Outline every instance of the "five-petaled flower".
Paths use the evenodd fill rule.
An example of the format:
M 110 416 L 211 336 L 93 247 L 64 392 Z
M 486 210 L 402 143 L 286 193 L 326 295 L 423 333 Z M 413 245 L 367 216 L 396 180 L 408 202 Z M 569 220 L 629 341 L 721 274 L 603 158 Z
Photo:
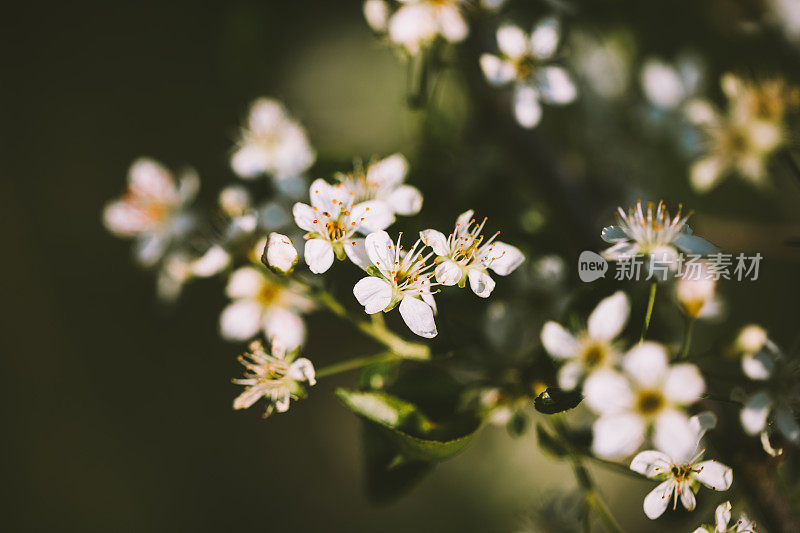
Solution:
M 607 226 L 601 232 L 602 240 L 613 244 L 602 253 L 607 260 L 625 260 L 640 255 L 650 256 L 653 262 L 659 262 L 673 269 L 677 267 L 678 252 L 702 255 L 713 253 L 718 249 L 707 240 L 692 234 L 692 230 L 686 223 L 691 214 L 682 217 L 681 207 L 673 218 L 661 200 L 656 206 L 651 202 L 647 202 L 645 210 L 640 200 L 626 212 L 619 206 L 617 216 L 617 225 Z
M 437 230 L 429 229 L 420 232 L 420 238 L 426 245 L 431 247 L 437 256 L 435 274 L 437 282 L 444 286 L 458 285 L 463 288 L 468 280 L 475 295 L 486 298 L 490 295 L 495 285 L 494 281 L 488 274 L 489 269 L 502 276 L 510 274 L 525 260 L 520 250 L 511 245 L 495 240 L 499 232 L 486 239 L 482 233 L 486 218 L 478 225 L 473 218 L 474 211 L 470 210 L 461 214 L 457 219 L 454 231 L 447 237 Z
M 345 188 L 354 193 L 354 203 L 371 200 L 381 201 L 387 210 L 394 214 L 409 216 L 417 214 L 421 209 L 423 200 L 422 195 L 417 188 L 403 183 L 408 171 L 408 162 L 402 154 L 396 153 L 385 158 L 371 163 L 364 169 L 359 167 L 352 173 L 336 175 L 339 181 Z
M 619 291 L 600 302 L 589 316 L 587 329 L 576 336 L 554 321 L 548 321 L 541 330 L 541 341 L 546 351 L 555 359 L 565 361 L 558 373 L 558 383 L 561 388 L 569 390 L 573 389 L 587 376 L 599 369 L 612 367 L 619 361 L 620 351 L 613 341 L 622 332 L 628 319 L 630 311 L 630 303 L 626 294 Z
M 385 231 L 378 231 L 367 236 L 365 240 L 366 253 L 373 266 L 367 269 L 372 275 L 357 282 L 353 290 L 355 296 L 368 314 L 389 311 L 399 304 L 399 311 L 405 322 L 412 332 L 422 337 L 431 338 L 438 334 L 434 318 L 436 307 L 431 291 L 432 281 L 432 262 L 428 262 L 433 254 L 423 255 L 421 241 L 417 241 L 410 250 L 403 254 L 399 242 L 395 245 Z
M 718 506 L 715 511 L 715 522 L 714 526 L 700 526 L 692 533 L 758 533 L 758 529 L 755 523 L 748 519 L 747 515 L 741 514 L 739 519 L 734 523 L 730 525 L 732 506 L 728 500 Z
M 455 43 L 464 40 L 468 34 L 469 29 L 461 9 L 466 4 L 465 0 L 398 0 L 399 4 L 398 8 L 392 14 L 389 5 L 385 0 L 366 0 L 363 11 L 366 19 L 372 29 L 382 33 L 387 32 L 391 41 L 403 47 L 410 55 L 415 55 L 423 48 L 430 46 L 440 37 L 449 42 Z
M 504 25 L 497 30 L 497 42 L 501 55 L 483 54 L 479 60 L 485 76 L 491 85 L 502 86 L 514 82 L 514 111 L 517 122 L 525 128 L 533 128 L 540 122 L 542 112 L 540 100 L 550 104 L 562 105 L 570 103 L 577 97 L 577 89 L 570 76 L 564 68 L 550 64 L 557 49 L 560 37 L 560 27 L 557 19 L 545 18 L 537 24 L 530 35 L 515 25 Z
M 244 378 L 234 379 L 233 383 L 248 387 L 234 400 L 233 409 L 247 409 L 263 396 L 267 402 L 264 417 L 268 416 L 274 411 L 281 413 L 288 410 L 291 399 L 297 399 L 305 396 L 305 390 L 301 383 L 306 381 L 312 387 L 316 382 L 313 364 L 307 358 L 296 358 L 295 351 L 289 352 L 278 340 L 272 340 L 271 345 L 271 353 L 266 352 L 260 340 L 250 343 L 250 352 L 239 357 L 239 361 L 246 369 Z
M 106 228 L 116 236 L 128 238 L 136 238 L 135 256 L 140 263 L 146 266 L 152 266 L 162 258 L 174 240 L 188 232 L 194 224 L 193 218 L 186 210 L 187 205 L 194 199 L 199 188 L 199 179 L 193 171 L 184 172 L 177 183 L 172 174 L 155 160 L 147 158 L 139 158 L 131 165 L 128 175 L 128 190 L 122 198 L 106 205 L 103 214 L 103 218 Z
M 644 513 L 651 519 L 655 519 L 662 515 L 672 501 L 673 509 L 677 508 L 678 498 L 688 511 L 692 511 L 696 504 L 695 493 L 701 484 L 717 491 L 728 490 L 732 483 L 732 468 L 713 460 L 699 461 L 705 450 L 698 450 L 700 438 L 708 430 L 716 427 L 716 416 L 710 412 L 703 412 L 688 420 L 696 440 L 692 456 L 675 456 L 655 450 L 642 451 L 634 457 L 630 465 L 631 469 L 651 479 L 663 480 L 660 484 L 647 495 L 643 503 Z
M 313 301 L 304 294 L 303 287 L 290 282 L 283 284 L 274 279 L 274 274 L 246 265 L 231 273 L 226 289 L 227 296 L 233 300 L 223 311 L 220 317 L 220 330 L 224 338 L 231 340 L 248 340 L 256 336 L 262 329 L 267 338 L 275 339 L 288 349 L 292 349 L 301 345 L 305 339 L 305 326 L 301 314 L 311 311 L 314 307 Z
M 235 153 L 231 156 L 231 165 L 235 173 L 244 179 L 251 179 L 267 174 L 278 180 L 299 176 L 313 164 L 316 156 L 308 141 L 305 131 L 301 125 L 290 117 L 281 103 L 276 100 L 268 98 L 260 98 L 251 105 L 246 128 L 242 130 Z
M 363 259 L 357 255 L 359 250 L 363 248 L 363 239 L 352 238 L 358 232 L 366 234 L 384 229 L 392 223 L 394 217 L 382 201 L 372 200 L 356 203 L 355 193 L 341 184 L 331 185 L 320 178 L 311 183 L 310 192 L 311 206 L 298 202 L 293 206 L 293 213 L 296 224 L 302 229 L 308 232 L 305 236 L 304 258 L 312 273 L 319 274 L 326 272 L 332 264 L 335 256 L 342 260 L 347 256 L 357 265 L 363 265 Z
M 696 366 L 688 363 L 669 365 L 667 350 L 663 345 L 648 341 L 637 344 L 624 355 L 621 364 L 624 373 L 609 369 L 600 369 L 592 373 L 583 386 L 586 403 L 599 417 L 593 424 L 593 451 L 597 456 L 605 458 L 623 458 L 635 452 L 643 443 L 650 427 L 654 428 L 653 441 L 656 447 L 674 457 L 684 456 L 695 448 L 696 440 L 683 408 L 696 402 L 705 390 L 705 382 Z

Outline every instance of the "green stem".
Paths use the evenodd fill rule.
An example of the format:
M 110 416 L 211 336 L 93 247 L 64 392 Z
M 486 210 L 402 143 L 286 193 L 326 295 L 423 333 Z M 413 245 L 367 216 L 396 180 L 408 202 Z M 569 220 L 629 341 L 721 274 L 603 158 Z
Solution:
M 648 303 L 645 316 L 645 319 L 639 342 L 643 342 L 645 339 L 649 328 L 650 322 L 652 315 L 657 288 L 657 281 L 653 281 L 651 284 Z
M 688 356 L 692 338 L 693 328 L 695 321 L 695 317 L 688 317 L 686 326 L 684 330 L 684 334 L 679 359 L 686 359 Z
M 355 358 L 332 364 L 318 369 L 315 373 L 316 378 L 321 378 L 331 376 L 340 373 L 361 368 L 375 363 L 401 359 L 399 355 L 389 351 L 385 351 L 374 355 Z

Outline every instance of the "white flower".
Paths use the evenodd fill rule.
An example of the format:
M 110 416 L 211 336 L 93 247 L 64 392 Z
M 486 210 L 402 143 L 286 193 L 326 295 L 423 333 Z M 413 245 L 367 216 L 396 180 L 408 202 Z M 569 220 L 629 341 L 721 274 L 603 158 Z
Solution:
M 284 274 L 290 273 L 298 261 L 298 254 L 290 238 L 285 235 L 274 232 L 270 232 L 264 252 L 264 255 L 268 266 Z
M 475 295 L 486 298 L 490 295 L 495 285 L 494 281 L 488 274 L 489 269 L 502 276 L 508 275 L 516 269 L 525 259 L 520 250 L 511 245 L 495 240 L 499 231 L 486 240 L 482 232 L 486 219 L 477 225 L 473 217 L 474 211 L 470 210 L 461 214 L 457 219 L 454 231 L 447 237 L 437 230 L 429 229 L 420 232 L 420 238 L 426 245 L 431 247 L 437 256 L 435 274 L 437 282 L 445 286 L 458 285 L 463 288 L 468 280 Z
M 710 264 L 706 261 L 699 261 L 694 263 L 690 270 L 687 262 L 683 274 L 677 280 L 675 284 L 675 294 L 680 308 L 689 318 L 707 318 L 715 316 L 720 313 L 721 304 L 716 295 L 716 281 L 710 271 Z
M 689 55 L 682 55 L 673 65 L 660 59 L 650 57 L 643 65 L 640 77 L 641 86 L 647 98 L 654 106 L 668 110 L 675 110 L 688 98 L 697 92 L 703 78 L 703 66 L 695 56 Z
M 353 193 L 355 203 L 371 200 L 376 200 L 382 202 L 387 210 L 394 214 L 408 216 L 417 214 L 421 210 L 423 200 L 422 195 L 417 188 L 403 183 L 408 170 L 408 162 L 402 154 L 397 153 L 368 165 L 365 171 L 359 168 L 353 174 L 341 174 L 337 176 L 342 186 Z
M 106 205 L 103 214 L 104 223 L 107 229 L 117 236 L 126 238 L 135 237 L 137 241 L 135 252 L 139 262 L 146 266 L 152 266 L 160 260 L 174 239 L 188 232 L 193 224 L 192 217 L 184 210 L 196 195 L 199 187 L 199 180 L 196 174 L 192 172 L 183 173 L 177 183 L 169 171 L 156 161 L 148 158 L 139 158 L 131 165 L 128 175 L 128 190 L 122 198 Z
M 497 42 L 501 55 L 483 54 L 480 59 L 481 67 L 488 82 L 496 86 L 503 86 L 514 82 L 514 112 L 518 123 L 525 128 L 533 128 L 539 123 L 542 113 L 540 100 L 550 104 L 564 105 L 574 101 L 577 96 L 577 89 L 567 71 L 561 67 L 550 64 L 557 49 L 560 38 L 560 25 L 556 19 L 548 18 L 537 23 L 530 35 L 515 25 L 504 25 L 497 30 Z
M 410 54 L 415 55 L 422 48 L 430 45 L 440 36 L 447 41 L 456 43 L 464 40 L 468 34 L 468 27 L 461 11 L 463 0 L 404 0 L 401 7 L 391 16 L 388 22 L 388 33 L 391 40 L 397 44 L 402 45 Z
M 316 383 L 313 364 L 306 358 L 294 359 L 295 353 L 287 353 L 286 349 L 278 340 L 272 340 L 271 353 L 266 352 L 260 340 L 250 344 L 251 352 L 239 357 L 239 361 L 247 370 L 243 379 L 234 379 L 233 383 L 248 387 L 234 400 L 233 409 L 247 409 L 263 396 L 267 402 L 264 418 L 268 416 L 274 411 L 281 413 L 288 410 L 290 401 L 305 396 L 305 391 L 300 382 L 307 381 L 311 387 Z
M 585 377 L 602 368 L 613 367 L 619 359 L 620 354 L 613 341 L 623 330 L 628 319 L 630 310 L 630 303 L 626 294 L 619 291 L 600 302 L 588 318 L 588 329 L 575 336 L 556 322 L 548 321 L 541 330 L 541 341 L 546 351 L 555 359 L 565 361 L 558 373 L 558 383 L 561 388 L 568 390 L 574 389 Z
M 743 513 L 736 523 L 729 525 L 731 518 L 731 505 L 728 500 L 717 507 L 715 513 L 715 526 L 700 526 L 692 533 L 759 533 L 756 524 L 748 519 Z
M 438 334 L 434 319 L 435 302 L 431 293 L 432 275 L 428 261 L 433 254 L 421 255 L 421 241 L 417 241 L 411 249 L 403 255 L 398 241 L 397 247 L 384 230 L 368 234 L 365 240 L 366 253 L 377 271 L 375 275 L 361 279 L 354 287 L 353 291 L 356 298 L 369 315 L 382 311 L 387 312 L 399 304 L 400 313 L 407 326 L 416 334 L 430 339 Z
M 231 165 L 236 174 L 245 179 L 251 179 L 263 174 L 269 174 L 277 180 L 295 177 L 306 171 L 313 163 L 316 156 L 308 141 L 304 128 L 289 116 L 281 103 L 271 98 L 260 98 L 251 105 L 246 128 L 242 131 L 236 150 L 231 159 Z
M 700 484 L 717 491 L 728 490 L 732 483 L 732 468 L 712 460 L 698 462 L 705 450 L 698 451 L 691 457 L 680 456 L 676 457 L 656 450 L 642 451 L 635 456 L 630 465 L 631 469 L 649 478 L 663 481 L 644 498 L 643 508 L 648 518 L 655 519 L 662 515 L 672 500 L 674 510 L 679 499 L 688 512 L 694 510 L 696 502 L 694 493 L 698 490 Z M 699 447 L 699 440 L 706 431 L 716 426 L 716 417 L 710 412 L 704 412 L 688 420 L 695 437 L 694 450 Z
M 301 345 L 305 338 L 305 327 L 301 314 L 311 311 L 314 307 L 313 302 L 303 294 L 301 287 L 294 285 L 283 285 L 271 280 L 268 274 L 256 268 L 247 266 L 238 269 L 231 274 L 226 289 L 227 296 L 233 300 L 223 311 L 220 317 L 220 329 L 223 337 L 230 340 L 247 340 L 253 338 L 262 330 L 267 338 L 275 338 L 289 350 Z
M 602 253 L 605 258 L 611 260 L 625 260 L 641 254 L 651 256 L 653 260 L 668 265 L 673 269 L 677 266 L 676 259 L 679 251 L 691 254 L 709 254 L 716 251 L 716 247 L 705 239 L 694 235 L 686 222 L 691 214 L 681 217 L 681 207 L 672 219 L 662 201 L 655 205 L 649 201 L 645 212 L 640 201 L 626 212 L 619 206 L 617 216 L 618 224 L 603 228 L 601 235 L 602 240 L 614 244 Z
M 630 349 L 622 359 L 623 374 L 610 369 L 598 369 L 586 380 L 583 390 L 587 405 L 600 416 L 593 424 L 593 452 L 602 458 L 619 458 L 628 456 L 641 446 L 650 427 L 654 428 L 653 441 L 656 447 L 674 457 L 680 457 L 692 452 L 696 444 L 694 436 L 683 408 L 696 402 L 705 390 L 705 382 L 696 366 L 688 363 L 669 365 L 667 351 L 664 346 L 653 342 L 643 342 Z
M 326 272 L 332 264 L 335 256 L 342 260 L 347 256 L 356 264 L 365 269 L 364 240 L 352 237 L 358 232 L 365 234 L 384 229 L 392 223 L 394 218 L 383 202 L 372 200 L 355 204 L 355 194 L 340 184 L 331 185 L 321 179 L 316 179 L 310 187 L 311 206 L 298 202 L 293 206 L 293 213 L 296 224 L 302 229 L 308 232 L 305 236 L 304 258 L 312 273 L 319 274 Z

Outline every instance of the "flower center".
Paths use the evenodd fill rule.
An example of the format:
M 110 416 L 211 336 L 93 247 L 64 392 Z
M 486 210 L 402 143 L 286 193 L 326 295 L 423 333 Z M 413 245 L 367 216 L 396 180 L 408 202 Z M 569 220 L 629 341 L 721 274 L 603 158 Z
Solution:
M 605 348 L 602 344 L 592 343 L 585 348 L 581 355 L 581 359 L 586 367 L 594 367 L 600 365 L 606 358 L 607 353 Z
M 683 481 L 688 479 L 693 472 L 691 465 L 673 465 L 671 469 L 671 476 L 678 481 Z
M 280 286 L 276 284 L 268 282 L 264 282 L 261 287 L 258 294 L 257 298 L 258 302 L 264 306 L 272 304 L 276 299 L 280 292 Z
M 332 241 L 336 241 L 340 240 L 344 238 L 346 234 L 346 230 L 343 222 L 341 217 L 334 220 L 330 220 L 325 224 L 329 239 Z
M 659 411 L 665 404 L 663 396 L 659 391 L 649 390 L 639 391 L 636 400 L 636 410 L 643 415 L 651 415 Z

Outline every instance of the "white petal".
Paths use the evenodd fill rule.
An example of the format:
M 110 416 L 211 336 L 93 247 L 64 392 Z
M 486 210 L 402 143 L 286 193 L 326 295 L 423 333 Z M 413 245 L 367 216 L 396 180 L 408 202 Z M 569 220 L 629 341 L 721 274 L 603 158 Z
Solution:
M 704 461 L 695 465 L 696 472 L 695 476 L 697 480 L 707 487 L 717 491 L 728 490 L 732 484 L 733 478 L 732 468 L 712 460 Z
M 498 274 L 504 276 L 512 272 L 524 262 L 525 258 L 521 251 L 517 248 L 504 242 L 496 241 L 490 245 L 486 253 L 486 257 L 483 264 Z
M 676 487 L 675 481 L 670 479 L 661 483 L 646 496 L 643 503 L 643 508 L 647 517 L 654 520 L 662 515 L 666 510 L 672 498 L 673 493 Z
M 485 298 L 489 297 L 495 286 L 494 280 L 483 270 L 471 269 L 468 274 L 470 286 L 474 293 L 480 297 Z
M 440 7 L 438 12 L 440 31 L 447 41 L 458 42 L 463 40 L 468 34 L 468 27 L 457 5 L 446 5 Z
M 474 210 L 470 209 L 462 213 L 458 216 L 456 220 L 455 229 L 454 233 L 458 236 L 465 235 L 468 233 L 468 228 L 473 220 Z
M 134 254 L 137 261 L 144 266 L 148 267 L 156 264 L 161 259 L 170 243 L 169 235 L 165 233 L 148 233 L 140 236 L 135 245 L 134 250 Z
M 687 96 L 683 81 L 676 69 L 660 60 L 656 59 L 648 59 L 643 66 L 640 81 L 644 92 L 650 102 L 659 107 L 667 109 L 675 109 Z
M 253 144 L 246 144 L 242 146 L 232 155 L 230 163 L 233 170 L 238 176 L 247 179 L 251 179 L 261 174 L 265 173 L 269 165 L 269 155 L 260 146 Z
M 309 189 L 309 195 L 312 207 L 317 209 L 318 213 L 328 212 L 332 215 L 337 215 L 339 210 L 338 205 L 339 199 L 334 188 L 323 179 L 315 179 L 312 183 Z
M 331 243 L 326 240 L 320 239 L 310 239 L 305 243 L 304 254 L 304 258 L 311 271 L 316 274 L 320 274 L 326 272 L 334 262 L 334 251 Z
M 577 96 L 577 89 L 571 77 L 566 70 L 560 67 L 552 66 L 548 66 L 537 71 L 537 78 L 542 99 L 546 102 L 560 105 L 567 104 L 575 100 Z
M 584 384 L 585 401 L 592 410 L 599 414 L 613 414 L 628 410 L 633 405 L 634 395 L 631 389 L 629 380 L 623 375 L 616 371 L 609 369 L 599 369 L 591 374 Z
M 514 95 L 514 111 L 517 121 L 522 127 L 530 129 L 536 126 L 540 121 L 542 112 L 539 100 L 539 93 L 534 87 L 527 85 L 519 85 L 515 88 Z
M 689 405 L 700 399 L 700 395 L 705 392 L 705 382 L 698 368 L 692 364 L 685 363 L 671 366 L 668 370 L 663 387 L 663 392 L 666 398 L 672 402 L 681 405 Z
M 288 372 L 288 376 L 295 381 L 307 381 L 312 386 L 316 384 L 315 375 L 315 370 L 311 361 L 306 358 L 299 358 L 292 363 Z
M 685 482 L 680 485 L 680 499 L 685 509 L 689 511 L 693 511 L 696 505 L 696 499 L 694 494 L 689 483 Z
M 505 56 L 512 59 L 518 59 L 525 55 L 528 51 L 528 41 L 524 31 L 519 27 L 512 25 L 501 25 L 497 31 L 497 40 L 498 46 Z
M 279 271 L 285 273 L 290 272 L 298 262 L 298 254 L 291 240 L 285 235 L 274 232 L 270 232 L 265 250 L 268 264 Z
M 695 191 L 702 193 L 707 192 L 717 185 L 724 174 L 725 166 L 722 160 L 716 156 L 709 156 L 693 163 L 690 170 L 690 182 Z
M 408 161 L 402 154 L 396 153 L 385 158 L 370 165 L 367 170 L 367 179 L 368 183 L 382 186 L 393 187 L 399 186 L 403 182 L 408 170 Z
M 717 423 L 717 417 L 712 411 L 704 411 L 689 418 L 689 423 L 692 430 L 696 435 L 698 440 L 708 431 L 715 428 Z
M 306 231 L 311 232 L 318 231 L 314 221 L 317 220 L 317 215 L 311 206 L 299 202 L 294 204 L 293 209 L 293 214 L 296 225 Z
M 628 351 L 623 359 L 622 366 L 626 373 L 633 378 L 636 383 L 642 387 L 653 387 L 659 385 L 666 373 L 668 365 L 668 355 L 666 349 L 663 345 L 654 342 L 646 341 L 635 346 Z
M 409 216 L 417 214 L 421 210 L 423 199 L 421 192 L 415 187 L 408 185 L 401 185 L 394 190 L 385 201 L 393 212 L 405 216 Z
M 590 315 L 588 321 L 588 330 L 589 336 L 593 339 L 604 341 L 609 341 L 617 337 L 623 330 L 627 322 L 630 311 L 630 302 L 626 294 L 622 291 L 618 291 L 612 295 L 602 300 Z
M 213 245 L 200 257 L 191 262 L 191 267 L 192 273 L 198 277 L 210 277 L 220 272 L 230 264 L 231 260 L 231 255 L 225 249 L 218 245 Z
M 580 361 L 572 360 L 563 365 L 559 370 L 557 376 L 559 387 L 565 390 L 572 390 L 577 387 L 584 372 L 583 364 Z
M 264 276 L 260 271 L 253 267 L 241 267 L 232 273 L 228 281 L 226 288 L 226 294 L 230 299 L 252 298 L 258 295 L 259 292 L 266 281 Z
M 547 59 L 553 56 L 558 46 L 560 35 L 560 30 L 558 20 L 551 17 L 549 17 L 537 23 L 532 32 L 530 39 L 530 44 L 531 50 L 534 56 L 539 59 Z
M 798 424 L 794 414 L 791 409 L 781 404 L 775 411 L 775 422 L 778 429 L 786 438 L 794 443 L 798 443 L 800 440 L 800 427 Z
M 393 214 L 384 202 L 373 200 L 359 203 L 351 208 L 351 219 L 360 225 L 358 231 L 366 235 L 366 234 L 379 231 L 384 229 L 393 223 L 395 219 Z
M 395 255 L 396 253 L 395 246 L 388 234 L 384 231 L 378 231 L 368 235 L 365 240 L 365 244 L 366 252 L 371 262 L 388 278 L 390 277 L 395 265 L 396 260 Z
M 385 0 L 367 0 L 363 6 L 363 12 L 368 25 L 375 31 L 381 32 L 386 31 L 388 25 L 389 11 L 389 6 Z
M 356 283 L 353 289 L 353 293 L 360 304 L 365 307 L 365 311 L 369 314 L 373 314 L 382 311 L 390 304 L 392 297 L 392 285 L 387 281 L 377 277 L 364 277 Z
M 593 423 L 593 437 L 592 450 L 597 456 L 607 459 L 618 459 L 626 457 L 636 451 L 644 441 L 645 425 L 641 418 L 630 413 L 616 415 L 602 416 Z
M 135 195 L 162 202 L 168 203 L 176 198 L 177 190 L 171 174 L 166 168 L 156 161 L 152 159 L 143 157 L 134 161 L 129 170 L 128 181 L 131 190 Z
M 430 306 L 434 314 L 437 314 L 437 306 L 433 295 L 428 291 L 422 292 L 421 297 L 424 302 Z
M 660 412 L 655 421 L 655 429 L 653 437 L 653 442 L 656 447 L 671 457 L 677 462 L 688 462 L 696 452 L 698 441 L 696 433 L 690 424 L 687 416 L 682 412 L 672 409 L 665 409 Z
M 445 286 L 449 286 L 456 285 L 461 279 L 463 274 L 461 268 L 455 262 L 447 260 L 438 265 L 435 270 L 435 278 L 437 282 Z
M 287 350 L 292 350 L 303 344 L 306 334 L 305 325 L 303 319 L 295 313 L 278 307 L 274 307 L 265 313 L 263 320 L 263 324 L 265 335 L 273 344 L 277 342 Z
M 763 431 L 766 427 L 767 418 L 771 408 L 772 402 L 769 395 L 766 391 L 762 391 L 751 396 L 746 402 L 740 414 L 740 419 L 743 427 L 746 432 L 751 435 L 756 435 Z
M 667 455 L 662 452 L 655 450 L 649 450 L 638 453 L 631 462 L 630 469 L 647 477 L 652 478 L 670 471 L 672 464 L 672 459 Z
M 767 351 L 762 350 L 755 353 L 749 353 L 744 355 L 742 359 L 742 368 L 745 375 L 749 378 L 755 380 L 766 380 L 771 376 L 775 366 L 775 360 Z
M 348 258 L 356 265 L 362 269 L 365 270 L 372 264 L 366 252 L 365 239 L 363 238 L 358 238 L 349 240 L 343 243 L 345 252 Z
M 411 296 L 405 296 L 400 303 L 399 310 L 407 326 L 416 334 L 422 337 L 428 338 L 432 338 L 436 336 L 438 332 L 436 327 L 432 308 L 427 304 L 418 298 Z
M 420 232 L 420 238 L 425 245 L 430 246 L 437 255 L 442 256 L 447 256 L 451 253 L 447 242 L 447 238 L 439 231 L 431 229 L 428 229 Z
M 501 86 L 506 84 L 515 78 L 516 73 L 514 65 L 508 61 L 502 59 L 495 55 L 486 53 L 481 55 L 480 60 L 480 66 L 489 84 L 496 86 Z
M 287 390 L 277 398 L 274 404 L 275 410 L 279 413 L 285 412 L 289 409 L 290 403 L 290 394 L 288 390 Z
M 262 307 L 255 301 L 244 300 L 232 303 L 225 308 L 220 317 L 220 328 L 221 334 L 225 339 L 232 340 L 248 340 L 255 336 L 258 332 L 261 326 L 261 321 Z
M 731 504 L 728 500 L 718 506 L 715 511 L 715 528 L 717 532 L 723 532 L 727 531 L 729 522 L 731 518 Z
M 406 3 L 390 18 L 388 27 L 391 40 L 406 47 L 410 54 L 416 54 L 421 46 L 434 39 L 438 31 L 438 27 L 434 12 L 431 6 L 420 3 L 414 4 Z
M 548 321 L 543 327 L 540 336 L 541 341 L 546 351 L 553 357 L 557 359 L 567 359 L 575 357 L 578 347 L 578 343 L 573 335 L 559 324 L 553 321 Z
M 240 395 L 236 397 L 233 403 L 233 409 L 247 409 L 262 397 L 263 393 L 263 389 L 256 387 L 247 387 Z

